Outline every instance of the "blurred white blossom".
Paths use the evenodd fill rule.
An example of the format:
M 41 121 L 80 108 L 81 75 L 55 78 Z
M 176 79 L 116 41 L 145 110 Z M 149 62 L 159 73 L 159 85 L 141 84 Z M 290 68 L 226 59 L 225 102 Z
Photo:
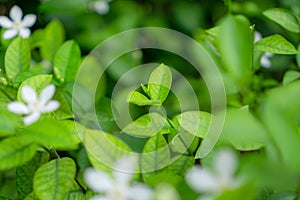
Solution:
M 23 20 L 22 21 L 23 14 L 22 10 L 16 5 L 11 8 L 9 15 L 11 19 L 11 21 L 8 17 L 4 16 L 0 16 L 0 26 L 6 29 L 8 29 L 4 32 L 4 36 L 3 34 L 4 39 L 8 39 L 12 38 L 17 35 L 19 35 L 23 38 L 27 38 L 29 37 L 31 33 L 29 27 L 33 26 L 36 21 L 36 15 L 32 14 L 28 14 L 24 16 Z
M 216 154 L 213 163 L 213 168 L 212 170 L 198 166 L 195 166 L 188 170 L 186 174 L 186 181 L 190 186 L 193 189 L 198 192 L 205 193 L 207 194 L 198 199 L 212 199 L 216 196 L 227 190 L 230 190 L 240 186 L 241 182 L 239 179 L 234 178 L 234 174 L 237 167 L 237 159 L 234 153 L 229 149 L 223 149 Z
M 110 0 L 100 0 L 96 1 L 91 1 L 89 4 L 89 8 L 97 13 L 101 15 L 104 15 L 108 13 L 110 9 L 110 8 L 109 4 Z
M 99 194 L 93 197 L 92 200 L 151 200 L 153 195 L 153 191 L 147 186 L 141 183 L 131 183 L 133 179 L 134 172 L 136 164 L 135 160 L 131 157 L 121 157 L 115 164 L 112 176 L 109 175 L 102 171 L 99 171 L 92 168 L 87 169 L 84 175 L 85 182 L 87 183 L 88 187 Z
M 260 64 L 262 67 L 269 68 L 271 67 L 271 62 L 269 58 L 270 58 L 274 55 L 273 54 L 269 52 L 265 52 L 262 56 L 260 60 Z M 255 43 L 262 39 L 262 35 L 257 31 L 255 31 L 254 34 L 254 43 Z
M 59 102 L 55 100 L 51 100 L 55 92 L 55 86 L 51 84 L 44 88 L 41 92 L 39 98 L 37 95 L 36 91 L 30 86 L 26 85 L 22 87 L 21 92 L 22 99 L 28 104 L 26 105 L 23 103 L 18 101 L 12 102 L 8 104 L 8 110 L 9 110 L 14 113 L 26 115 L 24 118 L 24 123 L 27 125 L 31 124 L 39 119 L 42 113 L 46 113 L 51 112 L 55 110 L 60 106 Z

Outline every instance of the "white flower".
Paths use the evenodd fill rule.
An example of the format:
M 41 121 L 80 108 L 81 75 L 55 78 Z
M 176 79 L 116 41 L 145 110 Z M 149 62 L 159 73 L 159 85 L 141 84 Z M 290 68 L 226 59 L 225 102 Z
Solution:
M 200 199 L 212 199 L 212 196 L 220 194 L 226 190 L 234 189 L 241 184 L 240 180 L 234 178 L 233 176 L 235 172 L 237 165 L 237 159 L 234 154 L 230 149 L 223 149 L 217 153 L 213 161 L 213 170 L 211 170 L 197 166 L 193 167 L 189 169 L 186 175 L 186 180 L 189 185 L 197 192 L 209 193 L 212 195 L 208 195 Z
M 17 6 L 16 5 L 11 8 L 9 15 L 12 20 L 5 16 L 0 16 L 0 26 L 6 29 L 7 29 L 4 33 L 3 37 L 5 38 L 3 39 L 8 39 L 12 38 L 17 35 L 19 35 L 23 38 L 27 38 L 29 37 L 31 32 L 30 31 L 29 27 L 33 26 L 33 25 L 36 21 L 36 15 L 32 14 L 25 15 L 22 21 L 22 18 L 23 14 L 21 9 Z
M 55 86 L 51 84 L 44 88 L 41 92 L 39 97 L 38 99 L 37 94 L 35 90 L 30 86 L 23 86 L 21 91 L 21 95 L 23 99 L 27 104 L 26 106 L 24 103 L 18 101 L 12 102 L 8 104 L 8 109 L 12 112 L 19 114 L 27 115 L 24 118 L 24 123 L 27 125 L 31 124 L 39 119 L 42 113 L 44 113 L 51 112 L 55 110 L 60 106 L 59 102 L 55 100 L 51 100 L 55 92 Z
M 260 64 L 262 67 L 269 68 L 271 67 L 271 63 L 269 58 L 273 56 L 273 54 L 269 52 L 265 52 L 262 56 L 260 60 Z M 262 38 L 261 34 L 257 31 L 255 31 L 254 34 L 254 43 L 255 43 L 262 39 Z
M 96 170 L 91 168 L 86 170 L 84 177 L 85 181 L 89 187 L 91 189 L 96 192 L 101 193 L 92 198 L 92 200 L 152 200 L 152 190 L 145 185 L 141 183 L 131 184 L 135 167 L 135 160 L 130 157 L 123 157 L 117 161 L 114 167 L 113 173 L 112 177 L 101 171 Z
M 102 0 L 98 1 L 90 2 L 89 5 L 90 9 L 95 11 L 96 12 L 101 15 L 107 14 L 108 13 L 110 9 L 109 4 L 109 0 Z

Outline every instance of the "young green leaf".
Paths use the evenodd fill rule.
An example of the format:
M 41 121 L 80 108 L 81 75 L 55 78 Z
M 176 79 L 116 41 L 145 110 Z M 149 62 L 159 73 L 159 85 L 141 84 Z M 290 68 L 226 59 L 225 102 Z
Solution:
M 176 120 L 177 120 L 181 127 L 190 133 L 196 136 L 201 138 L 205 138 L 206 135 L 210 125 L 212 116 L 210 113 L 199 111 L 187 111 L 189 112 L 185 112 L 176 116 Z
M 9 46 L 5 54 L 5 68 L 7 76 L 11 81 L 16 75 L 17 75 L 21 72 L 26 70 L 29 67 L 31 59 L 31 54 L 29 45 L 27 40 L 21 39 L 23 38 L 17 37 L 19 38 L 14 39 L 12 43 Z
M 127 101 L 130 103 L 135 104 L 139 106 L 155 105 L 159 105 L 162 103 L 158 100 L 151 100 L 149 99 L 144 95 L 136 91 L 131 92 L 128 96 Z
M 51 62 L 52 63 L 53 63 L 54 57 L 57 51 L 63 42 L 65 38 L 65 34 L 63 25 L 57 20 L 52 20 L 46 27 L 44 30 L 44 36 L 40 49 L 42 58 Z
M 168 145 L 165 139 L 162 134 L 158 134 L 154 136 L 153 136 L 148 140 L 143 149 L 143 151 L 141 159 L 141 170 L 143 173 L 146 172 L 152 172 L 162 168 L 168 165 L 170 161 L 171 157 Z
M 246 17 L 242 16 L 237 16 L 227 15 L 221 22 L 218 38 L 219 49 L 222 60 L 224 63 L 225 67 L 234 80 L 235 80 L 240 87 L 243 87 L 249 83 L 250 79 L 252 63 L 253 43 L 253 37 L 252 33 L 250 29 L 250 22 Z
M 4 170 L 11 169 L 15 167 L 20 166 L 24 164 L 33 158 L 36 153 L 36 145 L 27 142 L 23 140 L 19 137 L 11 137 L 0 141 L 0 170 Z
M 294 81 L 300 78 L 300 72 L 298 71 L 292 70 L 288 70 L 284 75 L 283 79 L 282 84 L 285 85 Z
M 47 146 L 51 146 L 57 149 L 65 150 L 68 149 L 77 149 L 79 143 L 77 138 L 73 135 L 59 122 L 55 120 L 45 119 L 44 119 L 25 127 L 23 131 L 22 138 L 29 142 L 36 143 L 40 145 Z
M 43 89 L 51 83 L 52 79 L 52 75 L 38 75 L 29 78 L 22 82 L 22 83 L 19 87 L 17 97 L 18 101 L 22 101 L 23 100 L 22 98 L 21 91 L 23 86 L 26 85 L 30 86 L 38 92 L 36 93 L 40 93 L 42 89 Z
M 78 45 L 75 41 L 71 40 L 64 43 L 63 43 L 56 53 L 54 59 L 54 72 L 55 76 L 61 83 L 74 81 L 77 72 L 81 59 L 81 54 L 80 49 Z
M 168 66 L 162 64 L 152 72 L 149 79 L 148 84 L 148 89 L 149 95 L 152 100 L 156 100 L 160 101 L 161 105 L 164 102 L 168 95 L 169 91 L 171 87 L 172 81 L 172 74 Z
M 40 166 L 48 162 L 49 156 L 49 154 L 45 152 L 37 152 L 36 156 L 31 160 L 24 165 L 17 168 L 16 171 L 16 181 L 18 197 L 20 199 L 24 199 L 32 192 L 33 188 L 33 178 L 36 171 Z
M 60 200 L 65 199 L 66 195 L 73 183 L 75 176 L 76 170 L 76 166 L 73 160 L 69 158 L 62 158 L 53 160 L 39 168 L 36 172 L 34 178 L 34 182 L 33 187 L 36 194 L 40 199 L 47 200 L 53 200 L 55 199 Z
M 100 131 L 93 130 L 89 129 L 86 129 L 84 135 L 84 144 L 87 150 L 87 153 L 90 160 L 92 164 L 95 168 L 102 169 L 107 169 L 107 166 L 113 166 L 116 161 L 121 157 L 128 154 L 131 150 L 128 146 L 128 145 L 118 138 L 110 134 Z
M 281 36 L 277 34 L 276 34 L 269 36 L 260 40 L 256 43 L 255 44 L 255 49 L 262 51 L 268 52 L 276 54 L 288 54 L 286 55 L 293 54 L 297 54 L 298 52 L 294 46 L 284 38 Z
M 166 131 L 164 130 L 166 123 L 166 119 L 158 113 L 152 112 L 142 116 L 133 122 L 127 125 L 122 131 L 127 133 L 140 136 L 149 137 L 154 135 L 162 131 Z
M 275 22 L 280 25 L 287 30 L 292 31 L 290 32 L 300 33 L 300 25 L 297 19 L 290 11 L 280 8 L 272 8 L 263 12 L 263 14 L 271 20 Z

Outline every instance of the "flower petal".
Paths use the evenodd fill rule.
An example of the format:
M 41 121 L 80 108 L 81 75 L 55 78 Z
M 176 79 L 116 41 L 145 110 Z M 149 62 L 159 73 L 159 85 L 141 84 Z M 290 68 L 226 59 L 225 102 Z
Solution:
M 254 43 L 259 42 L 257 41 L 261 40 L 262 36 L 258 31 L 254 31 Z
M 50 101 L 53 96 L 55 92 L 55 86 L 52 84 L 49 85 L 42 90 L 39 97 L 39 100 L 42 105 L 48 103 L 46 102 Z
M 147 186 L 143 184 L 139 183 L 134 185 L 130 188 L 129 189 L 129 199 L 134 200 L 151 200 L 153 196 L 153 191 Z
M 237 167 L 237 159 L 234 153 L 231 149 L 221 149 L 216 155 L 214 162 L 214 167 L 219 177 L 224 178 L 222 177 L 230 179 L 234 176 L 233 175 Z
M 37 95 L 35 90 L 30 86 L 25 85 L 23 87 L 22 86 L 21 95 L 24 101 L 26 101 L 28 103 L 32 103 L 37 102 Z
M 114 183 L 111 177 L 110 177 L 106 174 L 103 172 L 95 170 L 95 169 L 90 168 L 86 170 L 84 174 L 84 179 L 87 184 L 93 191 L 98 192 L 105 192 L 110 191 L 114 189 Z
M 186 181 L 195 191 L 200 192 L 210 192 L 218 190 L 218 181 L 216 177 L 209 171 L 198 166 L 195 166 L 188 170 L 186 174 Z
M 14 113 L 21 114 L 29 114 L 30 111 L 29 111 L 28 107 L 24 104 L 20 102 L 12 102 L 8 104 L 8 110 Z
M 52 112 L 53 111 L 59 108 L 60 105 L 58 101 L 53 100 L 51 101 L 45 105 L 42 109 L 42 113 Z
M 36 21 L 37 18 L 36 15 L 32 14 L 29 14 L 25 15 L 25 16 L 22 22 L 23 27 L 30 27 L 34 25 Z
M 0 16 L 0 26 L 4 28 L 12 28 L 13 27 L 13 23 L 10 21 L 12 20 L 10 20 L 5 16 Z
M 10 30 L 6 30 L 3 35 L 3 38 L 6 39 L 10 39 L 17 35 L 17 30 L 13 29 L 8 29 Z
M 38 112 L 33 112 L 33 113 L 25 117 L 24 116 L 24 121 L 25 125 L 29 125 L 37 121 L 40 117 L 40 113 Z
M 12 20 L 16 22 L 21 22 L 23 14 L 23 13 L 21 9 L 21 8 L 16 5 L 12 7 L 10 11 L 9 15 Z
M 96 12 L 101 15 L 107 14 L 109 12 L 110 8 L 109 3 L 106 1 L 96 1 L 98 2 L 93 2 L 90 4 L 90 8 Z
M 265 68 L 270 68 L 271 66 L 271 62 L 267 56 L 265 55 L 263 55 L 260 60 L 260 65 Z
M 135 158 L 131 156 L 126 156 L 122 157 L 115 163 L 114 168 L 114 176 L 117 182 L 121 184 L 126 185 L 130 182 L 133 177 L 133 173 L 135 172 L 136 165 L 137 163 Z
M 26 28 L 22 28 L 20 29 L 19 30 L 19 35 L 23 38 L 28 38 L 29 37 L 31 33 L 30 29 Z

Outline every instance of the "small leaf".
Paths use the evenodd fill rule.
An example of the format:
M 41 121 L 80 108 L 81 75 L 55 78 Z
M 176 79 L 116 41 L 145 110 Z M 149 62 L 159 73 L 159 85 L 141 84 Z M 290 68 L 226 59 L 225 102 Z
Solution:
M 298 22 L 296 17 L 290 12 L 287 10 L 279 8 L 272 8 L 263 12 L 263 16 L 264 15 L 273 21 L 280 25 L 287 30 L 292 31 L 290 32 L 300 33 L 300 27 L 299 22 Z
M 165 139 L 162 134 L 158 134 L 154 136 L 153 136 L 148 140 L 143 149 L 143 151 L 141 159 L 141 172 L 143 173 L 148 172 L 152 172 L 162 168 L 166 166 L 170 163 L 171 159 L 171 157 L 168 145 Z
M 262 51 L 268 52 L 276 54 L 297 54 L 298 52 L 294 46 L 284 38 L 281 36 L 277 34 L 275 34 L 262 39 L 256 43 L 255 44 L 255 49 Z
M 156 134 L 159 132 L 164 131 L 164 128 L 166 124 L 166 119 L 158 113 L 152 112 L 142 116 L 133 122 L 127 125 L 122 131 L 123 132 L 124 132 L 135 135 L 148 137 Z
M 149 79 L 148 83 L 148 87 L 149 95 L 152 100 L 157 100 L 161 102 L 159 103 L 163 103 L 167 97 L 172 83 L 172 75 L 167 65 L 162 64 L 152 72 Z
M 62 158 L 53 160 L 39 168 L 36 172 L 34 178 L 34 183 L 33 187 L 36 194 L 40 199 L 47 200 L 61 200 L 65 199 L 66 195 L 73 183 L 75 176 L 76 170 L 76 166 L 73 160 L 69 158 Z
M 74 81 L 77 72 L 81 59 L 81 54 L 80 49 L 78 45 L 75 41 L 71 40 L 62 44 L 62 45 L 58 50 L 55 55 L 54 60 L 54 72 L 55 76 L 59 81 L 63 83 L 64 82 L 68 83 L 69 82 Z
M 210 113 L 199 111 L 189 111 L 184 113 L 183 113 L 176 116 L 176 118 L 181 127 L 190 133 L 196 136 L 204 139 L 208 131 L 211 121 L 212 116 Z
M 160 101 L 156 100 L 151 100 L 147 98 L 147 97 L 140 93 L 136 91 L 131 92 L 128 96 L 127 102 L 128 101 L 130 103 L 135 104 L 139 106 L 155 105 L 159 105 L 161 104 Z
M 33 189 L 33 178 L 36 171 L 39 167 L 47 162 L 49 158 L 49 154 L 45 152 L 38 152 L 35 157 L 24 165 L 16 169 L 16 181 L 18 197 L 19 199 L 23 199 L 31 193 Z
M 21 39 L 23 38 L 17 37 L 19 38 L 14 39 L 12 43 L 9 46 L 6 52 L 5 57 L 5 68 L 7 76 L 9 79 L 13 79 L 15 76 L 21 72 L 25 71 L 29 67 L 31 59 L 31 54 L 29 45 L 27 40 Z
M 63 149 L 61 150 L 72 149 L 77 149 L 78 145 L 78 139 L 77 139 L 63 126 L 58 121 L 54 120 L 47 119 L 43 119 L 24 128 L 22 136 L 25 140 L 39 144 L 45 146 L 52 146 L 57 149 Z
M 65 34 L 63 25 L 57 20 L 52 20 L 46 27 L 44 30 L 44 36 L 40 49 L 41 54 L 42 58 L 51 62 L 52 63 L 53 63 L 54 57 L 57 51 L 63 42 L 65 38 Z
M 89 129 L 86 129 L 84 135 L 84 144 L 87 150 L 88 156 L 92 164 L 95 168 L 102 169 L 106 169 L 107 167 L 108 166 L 112 167 L 117 160 L 121 157 L 128 154 L 131 150 L 128 146 L 128 145 L 118 138 L 110 134 L 100 131 L 93 130 Z
M 40 93 L 42 89 L 43 89 L 51 83 L 52 79 L 52 75 L 38 75 L 29 78 L 22 82 L 22 83 L 19 87 L 17 97 L 18 100 L 21 101 L 23 100 L 21 94 L 22 87 L 25 85 L 30 86 L 38 92 L 36 93 Z
M 283 79 L 282 84 L 285 85 L 294 81 L 300 78 L 300 72 L 298 71 L 292 70 L 288 70 L 284 75 Z
M 0 170 L 4 170 L 11 169 L 15 167 L 20 166 L 24 164 L 34 157 L 36 153 L 36 145 L 31 144 L 26 142 L 21 138 L 17 137 L 12 137 L 5 139 L 0 142 Z

